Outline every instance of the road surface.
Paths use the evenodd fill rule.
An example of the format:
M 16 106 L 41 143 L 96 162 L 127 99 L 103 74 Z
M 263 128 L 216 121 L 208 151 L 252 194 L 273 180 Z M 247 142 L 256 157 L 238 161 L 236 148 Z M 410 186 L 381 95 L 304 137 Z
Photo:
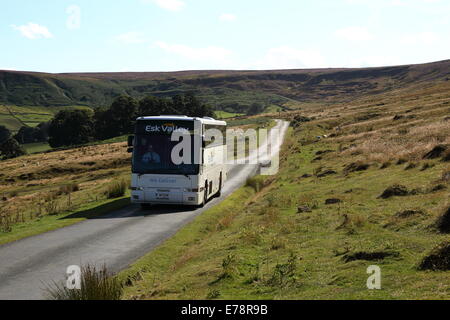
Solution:
M 120 210 L 70 226 L 8 244 L 0 246 L 0 300 L 37 300 L 46 298 L 44 288 L 54 281 L 58 282 L 64 280 L 67 267 L 71 265 L 84 265 L 88 263 L 96 265 L 106 264 L 109 270 L 116 272 L 122 270 L 172 236 L 183 226 L 200 214 L 220 202 L 245 183 L 246 179 L 257 172 L 259 165 L 234 165 L 230 167 L 229 176 L 220 198 L 213 199 L 203 208 L 194 209 L 189 207 L 171 206 L 157 206 L 144 211 L 138 206 L 132 205 Z M 277 126 L 283 137 L 288 127 L 287 122 L 277 120 Z

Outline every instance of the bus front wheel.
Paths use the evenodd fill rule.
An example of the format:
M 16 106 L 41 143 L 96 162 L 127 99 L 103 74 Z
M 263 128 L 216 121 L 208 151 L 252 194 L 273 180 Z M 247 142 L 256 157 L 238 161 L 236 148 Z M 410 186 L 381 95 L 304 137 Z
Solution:
M 222 184 L 223 182 L 222 173 L 220 173 L 219 184 L 219 188 L 216 194 L 216 197 L 220 197 L 222 192 Z

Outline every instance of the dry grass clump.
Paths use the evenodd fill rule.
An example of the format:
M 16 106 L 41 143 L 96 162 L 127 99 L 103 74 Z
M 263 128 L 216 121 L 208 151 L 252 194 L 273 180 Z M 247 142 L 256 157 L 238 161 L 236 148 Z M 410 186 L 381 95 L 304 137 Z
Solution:
M 105 265 L 98 270 L 95 266 L 88 265 L 81 268 L 81 289 L 71 289 L 67 288 L 66 283 L 55 283 L 47 287 L 46 292 L 49 300 L 120 300 L 123 290 L 122 286 L 118 279 L 111 274 L 107 269 Z
M 105 194 L 108 199 L 112 199 L 117 198 L 124 196 L 129 185 L 128 181 L 123 180 L 119 180 L 121 181 L 116 181 L 110 184 L 107 189 L 106 188 Z
M 58 194 L 60 195 L 64 194 L 66 195 L 71 193 L 76 192 L 80 190 L 80 186 L 76 183 L 70 183 L 72 184 L 61 186 L 59 189 Z

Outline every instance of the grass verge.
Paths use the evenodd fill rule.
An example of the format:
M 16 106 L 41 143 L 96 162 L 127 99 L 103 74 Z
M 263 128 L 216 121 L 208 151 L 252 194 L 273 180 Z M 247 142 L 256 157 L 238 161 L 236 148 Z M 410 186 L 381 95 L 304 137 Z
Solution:
M 78 210 L 66 212 L 56 215 L 46 215 L 34 220 L 28 222 L 16 224 L 11 227 L 11 232 L 5 233 L 0 233 L 0 245 L 8 243 L 54 230 L 60 228 L 69 226 L 110 212 L 114 210 L 118 210 L 125 207 L 130 203 L 128 195 L 120 198 L 112 200 L 104 200 L 88 204 L 79 208 Z
M 197 250 L 197 245 L 202 245 L 203 241 L 217 232 L 226 228 L 231 224 L 234 217 L 241 207 L 243 203 L 247 203 L 255 193 L 254 189 L 250 187 L 242 187 L 235 192 L 221 203 L 205 212 L 156 249 L 150 253 L 141 258 L 129 268 L 119 273 L 118 277 L 126 286 L 125 293 L 125 297 L 133 299 L 139 297 L 140 293 L 144 292 L 146 287 L 151 287 L 152 291 L 151 295 L 157 296 L 159 292 L 158 284 L 164 281 L 169 277 L 166 272 L 161 273 L 161 277 L 157 275 L 163 270 L 170 272 L 181 268 L 188 262 L 197 258 L 200 254 Z M 177 281 L 178 277 L 170 280 L 170 282 Z M 219 257 L 209 257 L 214 261 Z M 144 280 L 143 275 L 144 272 L 146 276 Z

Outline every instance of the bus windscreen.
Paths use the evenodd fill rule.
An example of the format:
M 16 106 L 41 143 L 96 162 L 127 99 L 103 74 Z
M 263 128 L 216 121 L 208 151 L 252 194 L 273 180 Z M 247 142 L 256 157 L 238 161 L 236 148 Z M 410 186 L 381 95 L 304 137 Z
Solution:
M 172 160 L 172 149 L 180 142 L 176 141 L 171 141 L 172 133 L 177 130 L 179 131 L 190 132 L 191 140 L 191 147 L 194 148 L 194 121 L 177 121 L 160 120 L 156 121 L 137 121 L 135 140 L 133 155 L 133 173 L 140 174 L 158 174 L 195 175 L 199 173 L 199 165 L 194 163 L 194 149 L 191 150 L 192 159 L 190 164 L 174 164 Z

